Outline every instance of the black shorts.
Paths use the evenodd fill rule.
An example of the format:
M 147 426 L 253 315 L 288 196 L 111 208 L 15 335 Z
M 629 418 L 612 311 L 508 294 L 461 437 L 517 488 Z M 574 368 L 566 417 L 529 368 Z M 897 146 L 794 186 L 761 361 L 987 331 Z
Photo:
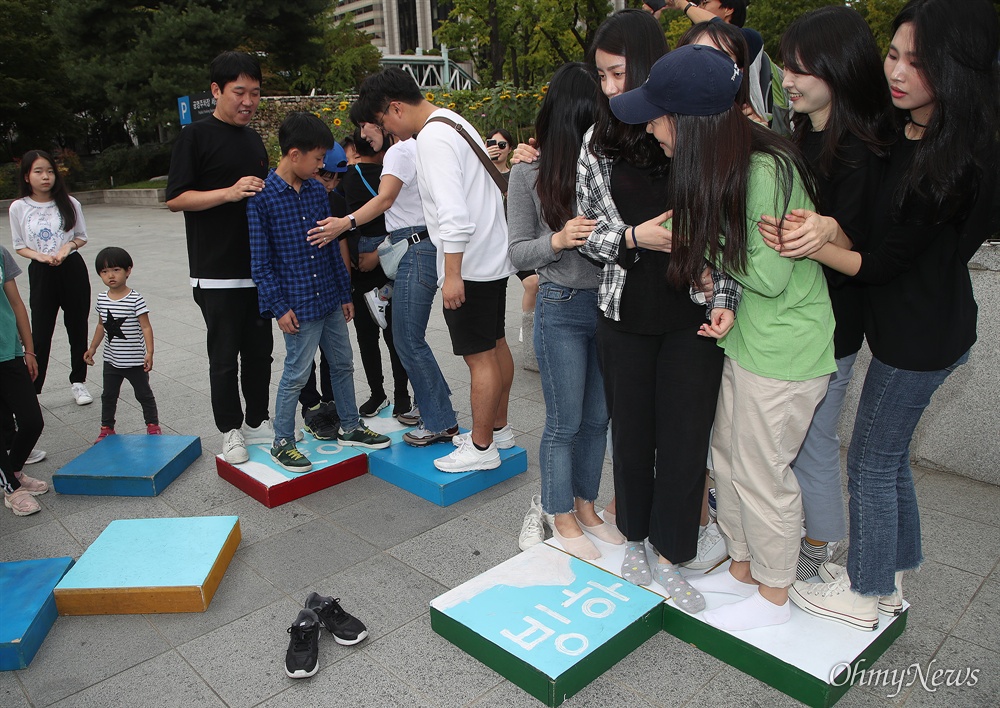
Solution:
M 505 337 L 505 318 L 507 279 L 484 282 L 464 280 L 465 294 L 465 303 L 456 310 L 444 309 L 444 318 L 449 330 L 455 355 L 463 356 L 493 350 L 496 346 L 496 341 Z

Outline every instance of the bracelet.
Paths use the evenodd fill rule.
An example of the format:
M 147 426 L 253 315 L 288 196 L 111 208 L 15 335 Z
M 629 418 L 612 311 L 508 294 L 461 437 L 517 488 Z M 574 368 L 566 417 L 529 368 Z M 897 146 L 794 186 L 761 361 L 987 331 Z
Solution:
M 24 353 L 25 356 L 29 355 L 37 358 L 36 354 L 34 352 L 30 352 L 25 350 Z
M 686 6 L 684 8 L 682 12 L 687 18 L 688 14 L 688 10 L 693 7 L 698 7 L 698 4 L 697 4 L 693 2 L 688 2 Z
M 637 249 L 639 248 L 637 243 L 636 236 L 636 227 L 632 225 L 631 230 L 631 234 L 634 247 Z

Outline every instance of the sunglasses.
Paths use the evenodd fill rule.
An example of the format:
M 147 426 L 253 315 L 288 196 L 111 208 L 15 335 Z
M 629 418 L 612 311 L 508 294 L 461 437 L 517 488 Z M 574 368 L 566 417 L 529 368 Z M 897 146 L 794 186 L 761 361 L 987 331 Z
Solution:
M 501 149 L 505 149 L 508 147 L 508 143 L 505 141 L 499 141 L 495 144 Z

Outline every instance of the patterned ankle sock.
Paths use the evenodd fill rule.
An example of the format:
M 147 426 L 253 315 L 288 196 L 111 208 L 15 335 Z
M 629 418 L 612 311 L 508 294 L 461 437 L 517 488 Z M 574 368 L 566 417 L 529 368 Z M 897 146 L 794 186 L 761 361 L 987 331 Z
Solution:
M 666 590 L 679 608 L 689 613 L 694 614 L 706 608 L 704 596 L 689 583 L 681 574 L 677 565 L 673 564 L 661 564 L 657 562 L 653 570 L 653 578 Z
M 825 562 L 828 558 L 828 544 L 824 543 L 818 546 L 810 543 L 804 538 L 800 541 L 800 550 L 797 567 L 796 575 L 796 579 L 804 581 L 810 579 L 818 574 L 819 566 Z
M 652 581 L 652 577 L 646 554 L 644 541 L 627 542 L 624 558 L 621 568 L 621 576 L 629 582 L 636 585 L 647 586 Z

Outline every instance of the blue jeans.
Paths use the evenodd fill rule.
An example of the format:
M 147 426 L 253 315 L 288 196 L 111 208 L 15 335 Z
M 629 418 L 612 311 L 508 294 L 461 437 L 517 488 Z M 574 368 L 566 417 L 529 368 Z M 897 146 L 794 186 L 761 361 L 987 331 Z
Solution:
M 808 537 L 814 540 L 828 542 L 839 541 L 847 535 L 847 529 L 841 480 L 840 443 L 838 424 L 848 385 L 851 379 L 857 352 L 836 360 L 837 370 L 831 376 L 826 394 L 816 409 L 810 426 L 792 466 L 793 471 L 800 487 Z
M 293 440 L 296 410 L 299 393 L 308 379 L 313 367 L 317 351 L 321 346 L 330 363 L 330 376 L 337 412 L 341 422 L 341 428 L 346 432 L 353 431 L 360 426 L 353 379 L 353 356 L 346 323 L 341 308 L 338 307 L 323 319 L 300 323 L 298 334 L 283 333 L 286 353 L 283 373 L 279 385 L 276 400 L 274 426 L 276 443 L 282 439 Z
M 894 572 L 916 569 L 923 560 L 918 506 L 909 460 L 909 445 L 915 429 L 933 394 L 951 372 L 969 359 L 967 352 L 952 365 L 939 371 L 908 371 L 888 366 L 873 357 L 865 379 L 848 456 L 850 539 L 847 570 L 854 590 L 864 596 L 891 595 L 895 588 Z
M 567 513 L 574 509 L 574 497 L 591 503 L 597 498 L 605 450 L 608 417 L 596 345 L 596 331 L 599 314 L 596 290 L 577 290 L 546 281 L 540 285 L 535 311 L 534 342 L 546 407 L 546 419 L 539 450 L 543 507 L 546 513 Z
M 409 377 L 424 425 L 429 431 L 440 432 L 457 425 L 457 417 L 450 400 L 451 391 L 426 340 L 426 330 L 434 298 L 438 290 L 437 283 L 436 248 L 428 238 L 418 243 L 409 245 L 398 266 L 392 298 L 393 307 L 392 333 L 397 353 Z M 392 241 L 397 242 L 410 233 L 420 231 L 422 226 L 392 232 Z

